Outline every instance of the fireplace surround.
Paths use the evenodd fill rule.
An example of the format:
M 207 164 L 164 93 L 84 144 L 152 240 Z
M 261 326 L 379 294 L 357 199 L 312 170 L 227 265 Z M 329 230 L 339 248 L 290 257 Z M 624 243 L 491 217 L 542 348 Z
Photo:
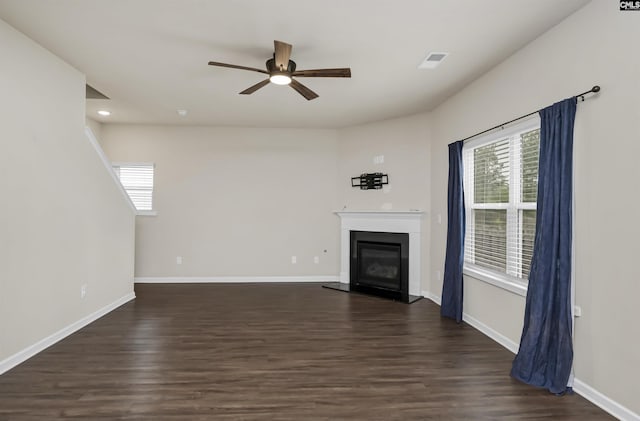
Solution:
M 353 211 L 346 210 L 336 212 L 341 221 L 341 247 L 340 254 L 341 258 L 340 281 L 340 289 L 349 291 L 351 282 L 351 231 L 358 231 L 376 233 L 399 233 L 408 236 L 407 288 L 408 294 L 408 300 L 401 299 L 406 302 L 413 302 L 421 297 L 421 223 L 425 212 L 415 210 L 409 211 Z

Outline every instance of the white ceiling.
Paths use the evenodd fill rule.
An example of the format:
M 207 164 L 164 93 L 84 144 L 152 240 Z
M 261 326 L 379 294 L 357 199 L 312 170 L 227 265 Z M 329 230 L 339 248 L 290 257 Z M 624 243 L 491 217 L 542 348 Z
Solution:
M 430 110 L 444 100 L 584 5 L 589 0 L 268 0 L 0 0 L 0 18 L 38 42 L 85 74 L 89 83 L 112 100 L 87 100 L 87 114 L 101 122 L 114 122 L 272 127 L 343 127 Z M 273 39 L 293 44 L 292 58 L 300 69 L 352 67 L 352 78 L 299 78 L 301 82 L 321 96 L 309 102 L 289 87 L 269 85 L 249 96 L 237 93 L 265 78 L 263 74 L 253 72 L 208 66 L 210 60 L 261 68 L 273 52 Z M 451 53 L 436 70 L 420 70 L 416 67 L 431 51 Z M 95 111 L 105 108 L 114 113 L 108 118 L 98 116 Z M 188 109 L 187 118 L 177 116 L 176 109 Z

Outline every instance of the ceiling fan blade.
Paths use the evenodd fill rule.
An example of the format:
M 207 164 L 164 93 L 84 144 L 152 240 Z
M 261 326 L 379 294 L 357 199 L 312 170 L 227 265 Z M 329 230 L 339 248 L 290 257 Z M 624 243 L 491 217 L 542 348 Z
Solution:
M 210 61 L 208 64 L 212 66 L 216 66 L 223 67 L 239 69 L 253 71 L 266 74 L 270 74 L 265 70 L 243 66 L 224 63 Z
M 239 94 L 248 95 L 267 85 L 270 81 L 269 79 L 266 79 L 250 87 L 239 93 Z
M 326 69 L 304 70 L 296 71 L 292 73 L 292 76 L 307 77 L 340 77 L 351 78 L 351 68 L 336 68 L 334 69 Z
M 275 54 L 275 63 L 278 70 L 286 71 L 288 67 L 289 62 L 292 49 L 292 45 L 285 43 L 280 41 L 274 40 Z
M 312 100 L 318 97 L 318 95 L 304 85 L 300 83 L 294 79 L 292 79 L 290 85 L 290 86 L 308 100 Z

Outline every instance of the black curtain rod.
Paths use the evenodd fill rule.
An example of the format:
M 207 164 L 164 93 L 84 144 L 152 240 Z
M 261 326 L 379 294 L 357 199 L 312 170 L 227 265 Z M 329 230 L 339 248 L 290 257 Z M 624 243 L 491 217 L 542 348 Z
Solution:
M 504 126 L 517 121 L 533 115 L 540 112 L 542 110 L 538 110 L 511 120 L 488 129 L 463 139 L 461 140 L 464 142 L 478 136 L 489 132 L 496 129 L 501 128 Z M 584 96 L 590 93 L 596 93 L 600 91 L 600 86 L 596 85 L 589 90 L 580 94 L 575 95 L 576 98 L 581 97 L 584 102 Z

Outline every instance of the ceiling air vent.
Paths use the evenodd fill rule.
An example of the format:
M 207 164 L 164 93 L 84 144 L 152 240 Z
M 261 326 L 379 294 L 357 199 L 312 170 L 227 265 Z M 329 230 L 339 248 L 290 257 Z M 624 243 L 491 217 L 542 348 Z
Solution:
M 433 52 L 428 54 L 428 55 L 418 67 L 420 69 L 433 69 L 437 67 L 448 55 L 448 53 L 440 52 Z
M 108 97 L 89 85 L 87 83 L 86 86 L 86 98 L 89 99 L 109 99 Z

